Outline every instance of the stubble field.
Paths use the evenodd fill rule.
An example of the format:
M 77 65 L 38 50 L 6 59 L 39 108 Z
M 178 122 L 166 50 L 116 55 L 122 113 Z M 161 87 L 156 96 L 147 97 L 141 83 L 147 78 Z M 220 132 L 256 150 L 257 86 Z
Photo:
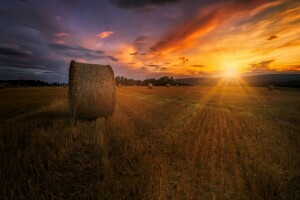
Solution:
M 0 199 L 259 199 L 300 199 L 300 92 L 296 90 L 281 90 L 269 91 L 265 88 L 239 87 L 217 87 L 156 87 L 152 90 L 145 87 L 127 87 L 117 88 L 117 97 L 114 115 L 107 120 L 87 121 L 74 120 L 68 115 L 67 88 L 24 88 L 0 90 L 0 189 Z

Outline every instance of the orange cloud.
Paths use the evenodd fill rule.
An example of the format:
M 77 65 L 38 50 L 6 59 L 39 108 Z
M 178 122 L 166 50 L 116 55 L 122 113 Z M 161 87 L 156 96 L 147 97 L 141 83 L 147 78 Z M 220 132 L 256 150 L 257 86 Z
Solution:
M 97 35 L 96 36 L 96 37 L 101 39 L 106 38 L 115 33 L 112 31 L 104 31 L 106 32 L 102 32 Z
M 60 37 L 66 36 L 70 36 L 70 34 L 62 32 L 58 33 L 55 33 L 55 36 Z

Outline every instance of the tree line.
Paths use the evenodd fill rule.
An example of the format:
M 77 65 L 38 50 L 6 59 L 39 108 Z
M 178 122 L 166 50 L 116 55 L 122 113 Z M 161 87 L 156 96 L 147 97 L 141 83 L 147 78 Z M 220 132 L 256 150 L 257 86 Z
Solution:
M 169 76 L 164 76 L 160 78 L 157 79 L 153 78 L 148 78 L 144 80 L 136 80 L 132 78 L 128 78 L 121 76 L 116 76 L 115 79 L 117 86 L 146 86 L 150 83 L 151 83 L 155 86 L 165 86 L 168 84 L 172 86 L 173 85 L 186 85 L 188 84 L 181 83 L 174 80 L 172 76 L 168 77 Z M 4 88 L 9 87 L 28 87 L 47 86 L 66 86 L 69 84 L 56 82 L 50 83 L 38 80 L 0 80 L 0 86 Z
M 136 80 L 132 78 L 129 78 L 131 79 L 122 76 L 118 76 L 116 77 L 115 78 L 116 84 L 119 86 L 145 86 L 151 83 L 155 86 L 166 86 L 167 84 L 172 85 L 181 84 L 175 82 L 172 76 L 171 77 L 165 76 L 162 77 L 157 79 L 153 78 L 149 78 L 144 80 Z

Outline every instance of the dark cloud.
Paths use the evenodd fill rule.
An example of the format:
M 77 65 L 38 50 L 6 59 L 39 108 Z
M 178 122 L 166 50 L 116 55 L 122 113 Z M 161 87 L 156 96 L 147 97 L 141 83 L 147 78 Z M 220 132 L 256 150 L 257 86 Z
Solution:
M 110 0 L 111 3 L 118 6 L 122 8 L 127 8 L 131 9 L 138 8 L 143 8 L 154 5 L 165 5 L 178 2 L 181 0 Z
M 273 58 L 272 60 L 270 60 L 262 61 L 258 63 L 254 63 L 250 64 L 250 67 L 248 69 L 253 72 L 263 72 L 272 71 L 274 70 L 270 69 L 270 64 L 274 62 Z
M 147 70 L 147 68 L 145 67 L 141 67 L 142 70 Z
M 278 36 L 277 35 L 273 35 L 271 36 L 266 40 L 273 40 L 278 38 Z

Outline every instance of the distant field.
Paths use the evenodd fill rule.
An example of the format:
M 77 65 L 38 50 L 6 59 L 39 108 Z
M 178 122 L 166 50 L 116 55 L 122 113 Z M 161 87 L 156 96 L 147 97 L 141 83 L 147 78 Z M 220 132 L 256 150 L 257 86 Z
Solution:
M 96 122 L 74 120 L 68 115 L 67 88 L 24 88 L 0 90 L 0 199 L 165 199 L 300 199 L 300 90 L 291 89 L 270 91 L 265 88 L 239 87 L 217 87 L 157 87 L 151 90 L 144 87 L 127 87 L 117 88 L 117 97 L 115 113 L 108 121 L 99 118 Z

